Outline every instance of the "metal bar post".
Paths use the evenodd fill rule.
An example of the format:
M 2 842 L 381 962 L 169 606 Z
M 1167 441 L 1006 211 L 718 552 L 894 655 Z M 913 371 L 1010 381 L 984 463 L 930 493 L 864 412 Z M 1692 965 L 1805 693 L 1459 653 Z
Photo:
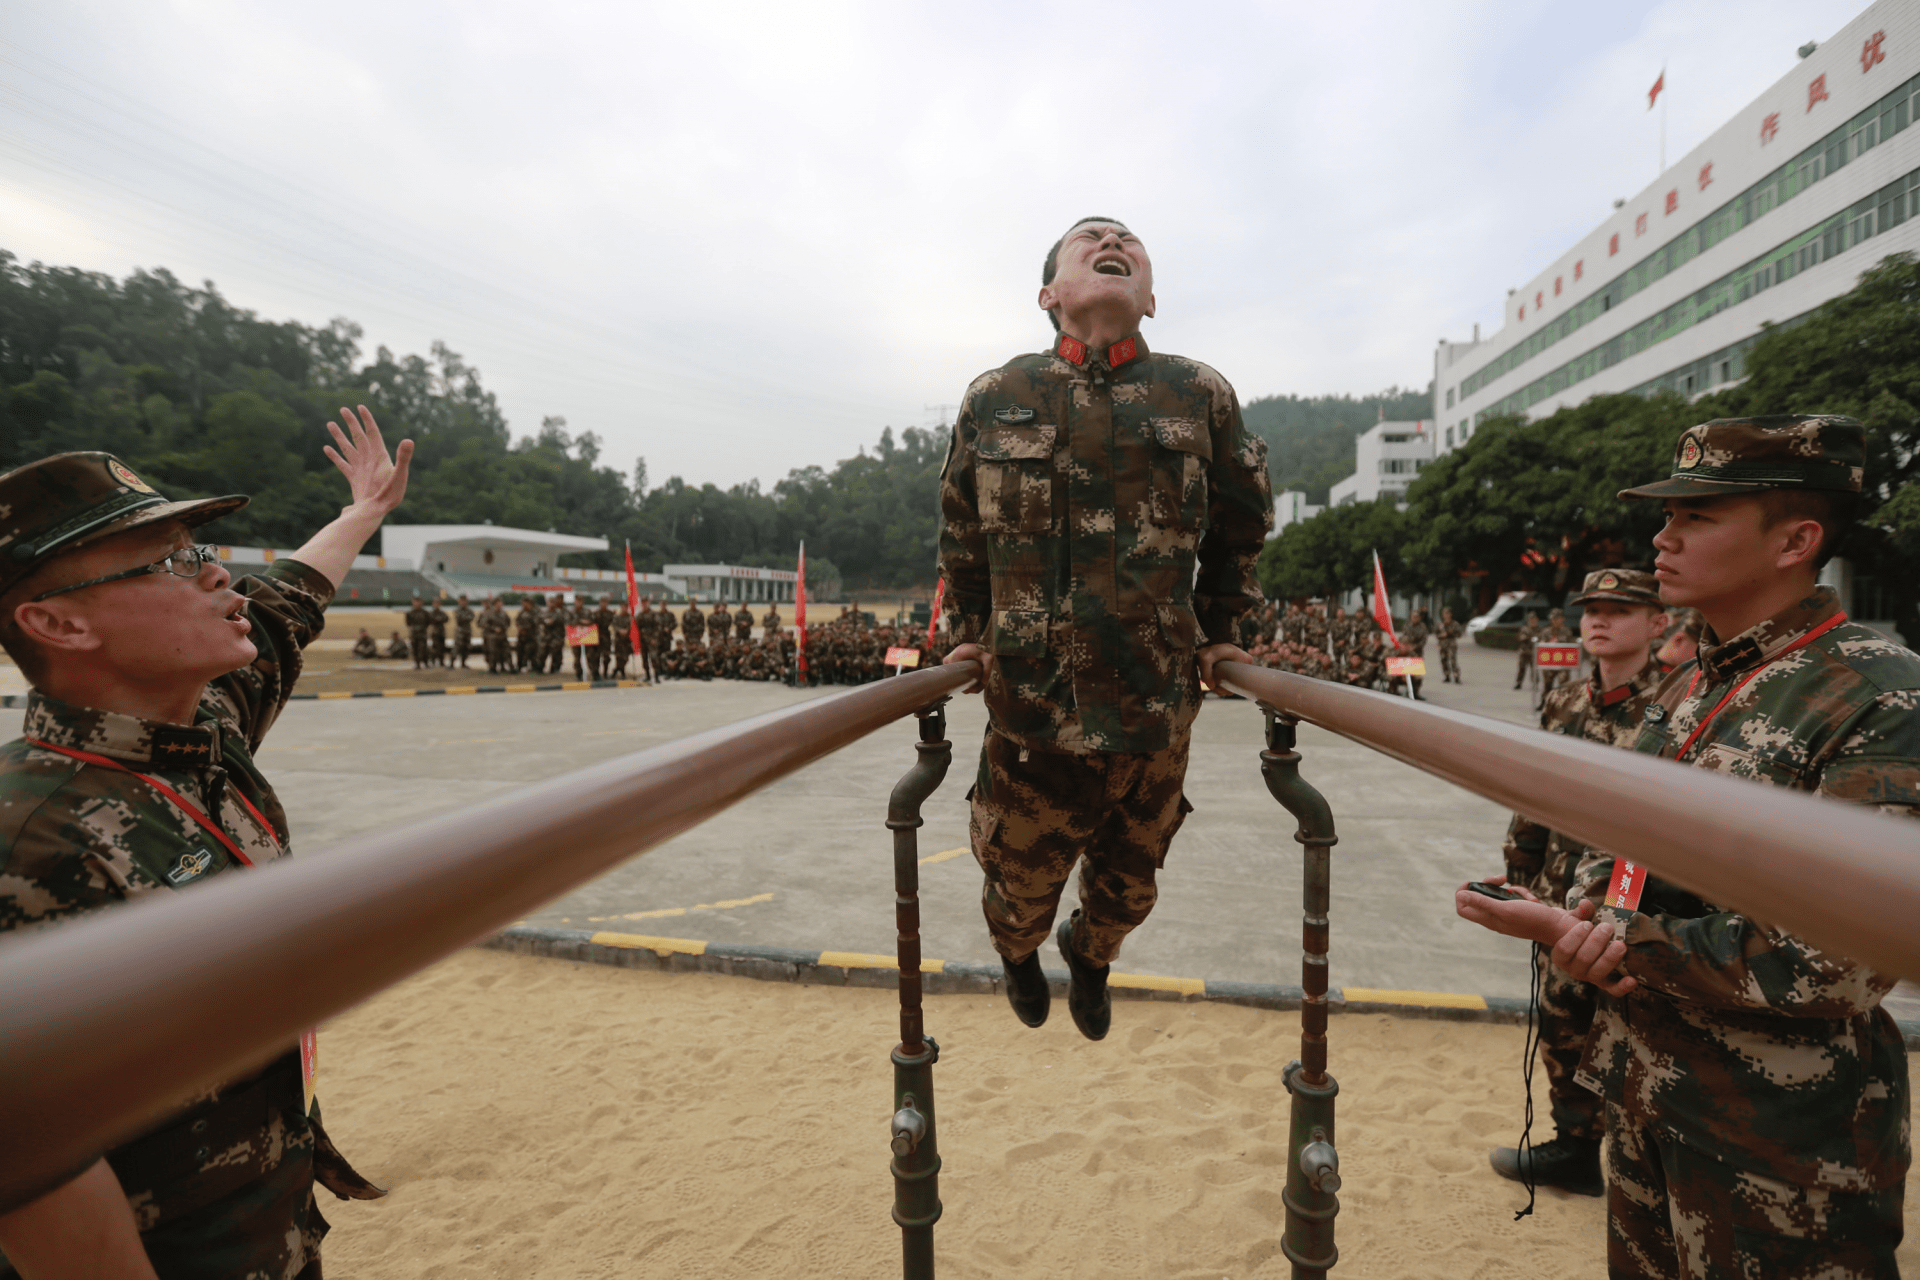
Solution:
M 952 761 L 942 699 L 918 712 L 917 760 L 892 791 L 886 824 L 893 834 L 899 981 L 900 1041 L 893 1050 L 894 1088 L 890 1170 L 896 1183 L 892 1216 L 901 1229 L 904 1280 L 932 1280 L 935 1273 L 933 1229 L 944 1210 L 938 1195 L 939 1168 L 932 1071 L 939 1054 L 937 1042 L 925 1035 L 923 1019 L 917 830 L 924 824 L 920 806 L 942 782 Z
M 1339 1259 L 1333 1236 L 1340 1184 L 1335 1126 L 1337 1083 L 1327 1070 L 1328 970 L 1330 889 L 1330 848 L 1338 841 L 1327 800 L 1299 775 L 1300 754 L 1295 750 L 1297 721 L 1263 702 L 1268 746 L 1261 753 L 1261 771 L 1269 792 L 1299 821 L 1295 839 L 1304 847 L 1303 943 L 1303 1000 L 1301 1014 L 1301 1057 L 1287 1066 L 1282 1077 L 1291 1095 L 1288 1175 L 1283 1197 L 1286 1224 L 1282 1246 L 1296 1280 L 1322 1280 Z

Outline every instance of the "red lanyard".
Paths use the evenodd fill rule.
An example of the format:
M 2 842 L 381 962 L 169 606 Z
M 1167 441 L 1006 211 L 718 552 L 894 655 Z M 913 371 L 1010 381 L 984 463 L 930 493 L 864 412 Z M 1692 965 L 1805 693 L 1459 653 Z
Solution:
M 155 778 L 137 772 L 105 756 L 60 746 L 40 740 L 27 738 L 30 745 L 59 753 L 86 763 L 105 767 L 126 773 L 148 784 L 223 844 L 239 862 L 248 867 L 255 865 L 234 840 L 188 799 Z M 272 827 L 244 793 L 234 788 L 235 793 L 278 848 L 278 841 Z
M 1683 759 L 1687 752 L 1720 712 L 1740 691 L 1749 682 L 1772 663 L 1806 646 L 1828 631 L 1848 620 L 1847 614 L 1842 610 L 1757 667 L 1737 682 L 1712 710 L 1693 730 L 1674 757 L 1676 761 Z M 1697 669 L 1690 682 L 1685 697 L 1691 698 L 1703 672 Z

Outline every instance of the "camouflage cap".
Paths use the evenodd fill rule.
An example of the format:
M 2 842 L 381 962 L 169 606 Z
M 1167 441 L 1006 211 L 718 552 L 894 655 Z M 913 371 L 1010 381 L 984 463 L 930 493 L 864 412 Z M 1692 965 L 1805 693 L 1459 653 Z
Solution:
M 243 495 L 170 502 L 122 462 L 104 452 L 87 451 L 50 456 L 0 475 L 0 592 L 4 592 L 54 556 L 115 533 L 169 519 L 197 526 L 244 507 L 251 500 Z
M 1582 605 L 1594 601 L 1611 601 L 1635 605 L 1660 607 L 1657 578 L 1651 573 L 1643 570 L 1615 569 L 1603 569 L 1587 574 L 1581 592 L 1570 600 L 1569 604 Z
M 1688 429 L 1677 441 L 1670 478 L 1619 492 L 1623 500 L 1710 497 L 1761 492 L 1781 487 L 1857 493 L 1862 490 L 1865 455 L 1863 426 L 1853 418 L 1835 415 L 1772 415 L 1747 418 L 1713 420 Z

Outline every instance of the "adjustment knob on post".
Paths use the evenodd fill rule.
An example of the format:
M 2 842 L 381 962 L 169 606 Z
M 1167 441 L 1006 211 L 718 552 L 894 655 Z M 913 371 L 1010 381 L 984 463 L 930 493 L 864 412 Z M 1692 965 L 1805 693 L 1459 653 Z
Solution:
M 1299 1159 L 1301 1169 L 1314 1189 L 1327 1194 L 1337 1193 L 1341 1185 L 1337 1150 L 1325 1140 L 1324 1130 L 1314 1129 L 1312 1141 L 1302 1148 Z
M 905 1095 L 903 1108 L 896 1112 L 892 1120 L 892 1150 L 897 1157 L 903 1157 L 914 1152 L 925 1137 L 927 1128 L 925 1116 L 917 1109 L 913 1095 Z

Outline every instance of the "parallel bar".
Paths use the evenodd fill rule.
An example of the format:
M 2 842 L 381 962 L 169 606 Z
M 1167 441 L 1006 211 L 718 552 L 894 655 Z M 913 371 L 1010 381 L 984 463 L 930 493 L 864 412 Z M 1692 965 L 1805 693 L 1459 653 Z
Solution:
M 42 1193 L 194 1092 L 266 1061 L 292 1044 L 297 1034 L 452 952 L 503 927 L 618 863 L 679 834 L 764 786 L 976 680 L 980 666 L 962 662 L 885 680 L 623 757 L 500 797 L 475 809 L 350 841 L 321 856 L 293 859 L 0 942 L 0 1213 Z
M 1581 841 L 1646 864 L 1668 881 L 1894 976 L 1920 979 L 1920 825 L 1855 806 L 1707 772 L 1655 758 L 1377 693 L 1232 661 L 1215 669 L 1229 688 L 1465 788 Z

